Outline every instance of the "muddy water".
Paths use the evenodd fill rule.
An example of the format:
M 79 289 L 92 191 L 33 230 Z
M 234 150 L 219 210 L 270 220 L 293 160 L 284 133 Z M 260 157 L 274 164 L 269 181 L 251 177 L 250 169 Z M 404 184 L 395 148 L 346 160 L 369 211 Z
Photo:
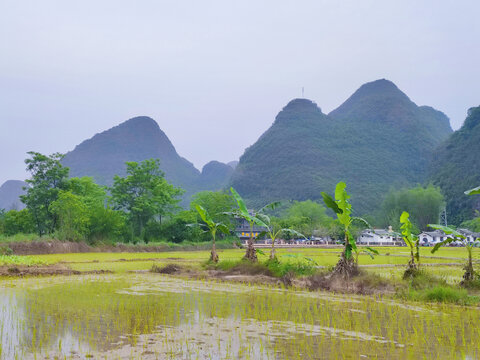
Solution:
M 407 304 L 380 298 L 305 292 L 202 281 L 184 280 L 153 274 L 105 275 L 0 281 L 0 321 L 1 359 L 90 359 L 361 359 L 480 359 L 480 313 L 479 309 L 442 305 Z

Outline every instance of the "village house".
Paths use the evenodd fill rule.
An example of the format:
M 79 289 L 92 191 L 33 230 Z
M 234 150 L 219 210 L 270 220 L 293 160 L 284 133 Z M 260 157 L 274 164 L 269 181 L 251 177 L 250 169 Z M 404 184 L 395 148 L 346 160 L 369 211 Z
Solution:
M 255 240 L 258 236 L 258 235 L 267 230 L 266 229 L 266 228 L 255 225 L 254 224 L 253 229 L 251 232 L 250 225 L 245 219 L 241 218 L 237 218 L 237 227 L 235 228 L 235 232 L 237 236 L 241 241 L 246 242 L 250 238 L 250 234 L 253 233 L 253 237 Z M 253 216 L 253 211 L 252 214 Z
M 419 240 L 419 244 L 422 246 L 432 246 L 439 242 L 446 240 L 447 238 L 452 236 L 447 236 L 443 231 L 439 230 L 429 232 L 425 231 L 419 234 L 418 236 Z
M 401 241 L 401 235 L 393 231 L 392 227 L 390 225 L 388 229 L 367 229 L 361 232 L 361 233 L 357 240 L 358 244 L 365 245 L 398 245 Z
M 475 241 L 480 241 L 480 232 L 473 232 L 467 229 L 458 229 L 457 231 L 466 237 L 466 239 L 469 243 L 473 243 Z

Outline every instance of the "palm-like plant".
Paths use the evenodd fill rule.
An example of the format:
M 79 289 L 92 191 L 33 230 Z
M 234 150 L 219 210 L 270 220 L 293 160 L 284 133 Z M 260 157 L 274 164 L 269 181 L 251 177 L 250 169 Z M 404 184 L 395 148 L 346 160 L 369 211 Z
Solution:
M 476 242 L 480 242 L 480 239 L 475 239 L 471 242 L 462 234 L 455 230 L 449 227 L 436 224 L 429 224 L 428 226 L 434 229 L 441 230 L 447 235 L 451 235 L 447 239 L 436 244 L 431 251 L 432 254 L 436 252 L 439 248 L 455 241 L 461 241 L 465 247 L 468 254 L 468 258 L 467 263 L 464 269 L 465 271 L 462 283 L 464 283 L 473 280 L 475 276 L 475 273 L 473 267 L 472 255 L 472 251 L 474 247 Z
M 410 249 L 410 253 L 411 257 L 409 261 L 403 277 L 405 278 L 413 276 L 419 270 L 415 261 L 420 262 L 419 247 L 419 238 L 412 234 L 413 225 L 409 219 L 409 212 L 403 211 L 400 217 L 400 220 L 402 232 L 402 238 L 405 243 Z M 417 251 L 414 253 L 415 249 Z
M 212 248 L 211 252 L 210 261 L 214 262 L 218 262 L 219 257 L 216 251 L 216 236 L 218 230 L 228 235 L 229 231 L 227 226 L 220 222 L 216 223 L 216 222 L 212 220 L 206 209 L 205 209 L 200 205 L 196 204 L 195 207 L 203 222 L 204 223 L 199 225 L 207 228 L 206 232 L 209 232 L 212 237 Z
M 264 224 L 267 230 L 260 234 L 259 236 L 265 234 L 271 239 L 272 243 L 270 254 L 270 260 L 275 260 L 277 259 L 276 255 L 275 242 L 279 235 L 283 233 L 293 235 L 293 236 L 307 238 L 302 234 L 293 229 L 285 228 L 281 228 L 272 223 L 271 218 L 263 212 L 267 207 L 263 207 L 256 215 Z
M 242 198 L 233 187 L 230 188 L 231 192 L 238 205 L 238 209 L 235 211 L 227 214 L 242 218 L 248 222 L 250 229 L 249 238 L 247 246 L 246 253 L 244 259 L 254 262 L 258 261 L 254 244 L 254 240 L 253 229 L 254 225 L 256 225 L 268 229 L 269 227 L 258 215 L 268 208 L 273 209 L 277 207 L 281 202 L 274 202 L 269 204 L 265 206 L 257 212 L 249 212 L 243 199 Z
M 357 274 L 358 270 L 357 264 L 353 256 L 353 252 L 357 253 L 358 251 L 355 239 L 349 230 L 354 221 L 359 221 L 369 225 L 364 219 L 351 216 L 352 210 L 352 206 L 349 202 L 350 197 L 346 191 L 346 184 L 343 182 L 339 182 L 336 186 L 334 199 L 328 194 L 324 192 L 321 193 L 326 206 L 333 210 L 342 226 L 343 226 L 344 238 L 344 248 L 341 257 L 333 272 L 346 277 Z

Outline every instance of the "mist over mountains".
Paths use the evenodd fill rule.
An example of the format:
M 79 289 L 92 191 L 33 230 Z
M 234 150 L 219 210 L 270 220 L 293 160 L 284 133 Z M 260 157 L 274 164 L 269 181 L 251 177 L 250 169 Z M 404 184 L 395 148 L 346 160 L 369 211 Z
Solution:
M 180 156 L 167 136 L 152 118 L 145 116 L 132 118 L 81 143 L 65 155 L 62 163 L 70 169 L 70 176 L 91 176 L 101 185 L 112 185 L 114 175 L 125 175 L 125 162 L 156 158 L 160 159 L 160 166 L 169 182 L 186 190 L 182 204 L 187 205 L 192 194 L 204 190 L 219 190 L 233 185 L 251 206 L 260 206 L 272 200 L 291 200 L 320 199 L 320 191 L 332 192 L 337 181 L 346 181 L 354 207 L 359 214 L 371 213 L 376 210 L 388 190 L 432 181 L 441 186 L 449 199 L 450 195 L 446 173 L 439 169 L 451 169 L 453 165 L 441 165 L 453 162 L 464 172 L 466 161 L 475 161 L 462 154 L 480 143 L 475 134 L 479 127 L 471 125 L 477 117 L 477 110 L 472 110 L 464 126 L 453 134 L 448 117 L 440 111 L 428 106 L 418 106 L 391 81 L 381 79 L 363 85 L 335 110 L 326 115 L 314 101 L 306 99 L 293 99 L 279 112 L 270 128 L 266 130 L 254 144 L 247 148 L 239 160 L 226 164 L 212 160 L 199 171 L 186 159 Z M 9 184 L 7 192 L 0 193 L 0 207 L 18 196 L 18 189 Z M 475 187 L 480 171 L 475 167 L 471 167 L 472 175 L 465 178 L 462 186 Z M 454 158 L 449 155 L 456 146 L 460 148 Z

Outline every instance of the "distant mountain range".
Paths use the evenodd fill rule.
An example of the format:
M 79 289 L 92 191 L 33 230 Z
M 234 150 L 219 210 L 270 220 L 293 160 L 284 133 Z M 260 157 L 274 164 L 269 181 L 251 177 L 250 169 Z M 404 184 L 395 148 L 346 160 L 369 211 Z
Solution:
M 187 160 L 179 155 L 169 139 L 152 118 L 144 116 L 132 118 L 81 143 L 65 156 L 63 164 L 69 167 L 71 176 L 91 176 L 100 184 L 111 185 L 114 175 L 125 175 L 125 161 L 140 161 L 151 158 L 160 158 L 161 168 L 170 182 L 187 190 L 182 205 L 187 204 L 192 194 L 202 190 L 218 190 L 233 185 L 251 206 L 260 206 L 272 200 L 289 200 L 320 199 L 320 191 L 333 192 L 336 183 L 342 180 L 346 182 L 357 214 L 368 213 L 377 209 L 388 189 L 432 181 L 441 186 L 447 197 L 452 213 L 461 212 L 464 204 L 457 204 L 453 199 L 467 188 L 479 185 L 480 133 L 478 108 L 471 109 L 464 126 L 452 135 L 449 119 L 444 113 L 427 106 L 418 106 L 390 81 L 382 79 L 363 85 L 339 107 L 326 115 L 315 103 L 307 99 L 293 99 L 280 111 L 272 125 L 253 145 L 246 149 L 240 160 L 226 164 L 215 161 L 206 164 L 200 172 Z M 22 182 L 9 182 L 0 187 L 0 207 L 9 208 L 19 196 Z M 461 218 L 472 214 L 474 208 L 479 207 L 475 199 L 464 199 L 468 206 Z M 457 184 L 459 189 L 452 190 Z
M 20 210 L 26 207 L 18 198 L 26 192 L 22 188 L 28 185 L 25 182 L 17 180 L 9 180 L 0 186 L 0 209 L 11 210 Z
M 419 107 L 391 82 L 387 80 L 378 80 L 362 86 L 339 107 L 326 116 L 312 100 L 296 99 L 287 104 L 277 116 L 272 126 L 250 147 L 246 150 L 234 172 L 231 183 L 251 204 L 258 206 L 273 200 L 288 199 L 319 199 L 321 191 L 333 192 L 336 183 L 341 180 L 346 182 L 356 210 L 360 213 L 372 212 L 378 207 L 385 193 L 392 187 L 408 186 L 425 181 L 430 158 L 435 148 L 452 133 L 448 117 L 439 111 L 423 106 Z
M 468 196 L 464 194 L 465 191 L 480 185 L 480 106 L 469 109 L 468 114 L 463 126 L 438 147 L 434 154 L 429 171 L 429 180 L 440 187 L 446 197 L 447 203 L 447 220 L 452 223 L 458 225 L 463 221 L 472 218 L 475 214 L 475 210 L 480 211 L 480 196 Z
M 200 173 L 193 164 L 179 155 L 171 142 L 155 121 L 151 117 L 142 116 L 130 119 L 115 127 L 96 135 L 76 146 L 74 150 L 66 154 L 62 162 L 66 166 L 70 168 L 71 177 L 91 176 L 101 185 L 112 185 L 115 174 L 122 176 L 126 174 L 125 162 L 130 161 L 140 162 L 146 159 L 155 158 L 160 159 L 160 168 L 164 171 L 166 179 L 173 184 L 187 190 L 184 198 L 185 202 L 189 201 L 191 195 L 202 190 L 219 190 L 225 187 L 233 170 L 231 166 L 215 161 L 206 164 Z

